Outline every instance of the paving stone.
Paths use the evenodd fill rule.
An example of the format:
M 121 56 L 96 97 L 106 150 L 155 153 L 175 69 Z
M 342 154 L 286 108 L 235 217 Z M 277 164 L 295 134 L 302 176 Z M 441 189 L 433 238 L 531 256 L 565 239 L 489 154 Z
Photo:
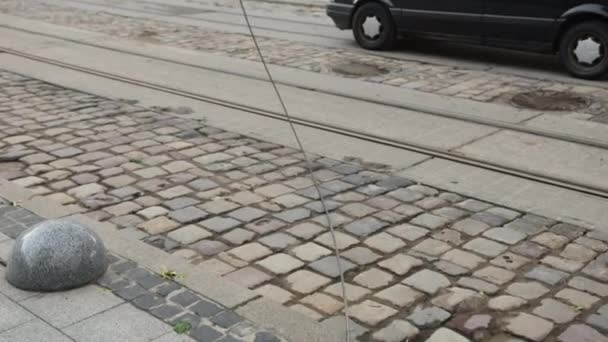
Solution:
M 507 252 L 491 260 L 491 262 L 493 265 L 512 270 L 516 270 L 530 262 L 530 259 L 508 252 Z
M 561 342 L 608 342 L 608 337 L 602 334 L 590 327 L 586 325 L 582 324 L 575 324 L 567 328 L 563 333 L 558 336 L 557 340 Z
M 596 252 L 604 252 L 608 251 L 608 245 L 598 240 L 592 239 L 588 237 L 580 237 L 575 240 L 575 242 L 592 250 Z
M 347 259 L 359 265 L 366 265 L 374 262 L 381 258 L 381 256 L 375 253 L 368 248 L 364 247 L 354 247 L 340 254 Z M 331 251 L 325 249 L 328 253 L 325 255 L 331 254 Z
M 575 239 L 583 235 L 587 231 L 583 228 L 579 227 L 569 224 L 565 223 L 559 223 L 551 227 L 551 232 L 568 237 L 570 239 Z
M 344 228 L 345 230 L 357 236 L 361 237 L 365 237 L 370 235 L 381 229 L 387 225 L 385 222 L 379 220 L 372 217 L 368 217 L 361 219 L 348 224 Z
M 508 286 L 506 290 L 507 293 L 525 299 L 530 300 L 538 298 L 549 292 L 549 289 L 537 282 L 517 282 Z
M 536 259 L 540 258 L 544 254 L 548 253 L 549 249 L 543 246 L 533 242 L 525 241 L 512 248 L 513 252 L 529 258 Z
M 574 319 L 579 313 L 570 306 L 562 303 L 553 299 L 543 299 L 540 306 L 534 309 L 532 313 L 536 315 L 550 320 L 558 324 L 568 323 Z
M 428 197 L 416 202 L 415 205 L 426 210 L 430 210 L 438 208 L 445 206 L 449 204 L 447 201 L 437 197 Z
M 266 213 L 266 212 L 255 208 L 249 207 L 245 207 L 238 209 L 229 213 L 228 215 L 234 218 L 244 222 L 251 222 L 262 217 L 267 214 Z
M 591 249 L 589 247 L 573 243 L 568 244 L 560 254 L 564 258 L 580 262 L 587 262 L 593 259 L 598 254 Z
M 139 228 L 145 231 L 150 234 L 154 235 L 164 233 L 174 229 L 178 227 L 180 224 L 164 216 L 160 216 L 150 220 L 142 223 L 138 225 L 138 229 Z
M 365 271 L 354 277 L 354 282 L 364 287 L 374 289 L 386 286 L 392 282 L 393 276 L 388 273 L 376 268 L 372 268 Z
M 405 246 L 405 243 L 401 240 L 390 235 L 386 233 L 379 233 L 368 238 L 364 240 L 364 244 L 372 248 L 380 251 L 384 253 L 391 253 Z
M 332 315 L 336 313 L 343 308 L 343 303 L 334 299 L 327 295 L 320 293 L 315 293 L 300 300 L 301 303 L 310 305 L 317 310 L 323 313 L 328 315 Z
M 600 283 L 590 279 L 578 276 L 576 276 L 569 281 L 568 285 L 573 288 L 587 292 L 602 297 L 608 296 L 608 285 Z
M 230 250 L 228 253 L 244 261 L 251 262 L 269 255 L 273 253 L 271 250 L 257 242 L 253 242 Z
M 438 240 L 432 239 L 426 239 L 421 242 L 412 248 L 412 250 L 418 251 L 418 252 L 434 256 L 438 256 L 451 249 L 452 247 L 448 244 L 444 242 Z
M 469 211 L 475 212 L 479 212 L 490 208 L 491 206 L 490 204 L 473 199 L 468 199 L 459 203 L 458 202 L 458 206 Z
M 572 260 L 562 258 L 554 256 L 547 256 L 540 261 L 545 264 L 546 264 L 563 271 L 570 272 L 574 272 L 580 269 L 584 266 L 584 263 Z
M 254 290 L 257 293 L 269 299 L 279 303 L 283 304 L 293 299 L 294 295 L 288 291 L 274 285 L 266 284 Z
M 394 273 L 401 276 L 406 274 L 412 269 L 419 266 L 423 265 L 423 262 L 420 260 L 411 256 L 402 254 L 398 254 L 390 258 L 382 261 L 378 265 L 383 268 L 389 270 Z M 346 252 L 343 256 L 347 257 Z
M 476 238 L 463 245 L 463 248 L 490 257 L 494 257 L 504 252 L 508 247 L 504 245 L 484 238 Z
M 452 225 L 452 229 L 459 231 L 471 236 L 475 236 L 480 234 L 490 228 L 490 225 L 480 221 L 475 220 L 468 218 L 470 219 L 465 219 L 457 222 Z
M 495 294 L 500 289 L 496 285 L 476 278 L 467 277 L 463 277 L 458 280 L 457 284 L 463 287 L 474 289 L 485 294 Z
M 175 221 L 185 224 L 196 222 L 201 220 L 207 217 L 208 213 L 200 209 L 190 206 L 192 207 L 187 207 L 170 212 L 168 216 Z
M 547 247 L 551 249 L 557 249 L 563 247 L 569 241 L 567 237 L 549 232 L 545 232 L 534 237 L 532 241 Z
M 596 258 L 596 259 L 590 262 L 582 271 L 582 272 L 591 277 L 604 282 L 608 282 L 608 253 L 604 253 Z
M 114 188 L 117 188 L 125 186 L 130 184 L 136 181 L 136 179 L 132 177 L 125 175 L 118 175 L 120 176 L 116 176 L 105 179 L 102 183 L 103 183 Z
M 407 218 L 409 218 L 419 214 L 423 212 L 423 210 L 415 206 L 407 204 L 404 204 L 399 206 L 392 209 L 394 211 L 405 216 Z
M 427 342 L 470 342 L 468 339 L 450 329 L 442 327 L 436 330 L 426 341 Z
M 501 216 L 493 214 L 487 211 L 477 213 L 471 216 L 471 220 L 472 219 L 484 222 L 491 226 L 500 226 L 508 222 L 509 220 Z
M 515 273 L 504 269 L 492 266 L 488 266 L 484 268 L 477 271 L 473 273 L 473 276 L 490 282 L 495 284 L 500 285 L 504 284 L 512 280 L 516 275 Z
M 369 199 L 365 202 L 366 204 L 375 208 L 382 209 L 386 210 L 391 209 L 401 204 L 400 202 L 386 196 L 380 196 Z M 364 201 L 365 197 L 358 199 Z
M 527 301 L 518 297 L 515 297 L 506 295 L 502 295 L 497 297 L 491 298 L 488 303 L 488 307 L 493 310 L 504 311 L 510 311 L 519 308 L 527 303 Z
M 372 326 L 377 324 L 398 313 L 398 311 L 374 301 L 370 300 L 366 300 L 363 302 L 352 306 L 349 312 L 352 317 L 364 323 Z
M 167 172 L 158 167 L 150 167 L 148 168 L 140 169 L 133 172 L 137 175 L 143 178 L 148 179 L 157 177 L 162 176 L 167 174 Z
M 590 316 L 586 319 L 586 323 L 587 323 L 595 328 L 599 329 L 603 331 L 608 331 L 608 306 L 604 305 L 598 309 L 597 313 Z
M 336 240 L 336 244 L 334 245 L 332 234 L 328 232 L 317 237 L 314 241 L 328 248 L 333 249 L 336 247 L 341 250 L 348 248 L 359 243 L 359 241 L 349 235 L 339 232 L 335 232 L 334 236 Z
M 433 294 L 437 293 L 441 289 L 450 286 L 450 282 L 448 278 L 441 274 L 430 270 L 425 269 L 418 272 L 407 278 L 403 282 L 404 284 L 409 285 L 419 290 L 429 294 Z
M 165 208 L 158 206 L 151 206 L 137 212 L 137 214 L 145 218 L 146 219 L 151 219 L 160 216 L 164 215 L 169 212 Z
M 436 262 L 433 265 L 440 271 L 449 275 L 454 276 L 458 276 L 466 274 L 470 272 L 471 271 L 467 269 L 458 265 L 445 261 L 441 260 Z
M 479 315 L 474 315 L 472 316 L 464 323 L 463 328 L 468 331 L 471 332 L 478 330 L 483 330 L 488 329 L 492 321 L 493 317 L 489 315 L 485 315 L 477 314 Z
M 202 240 L 190 246 L 204 256 L 212 256 L 217 254 L 229 248 L 223 243 L 218 241 L 208 240 Z
M 386 342 L 395 342 L 406 341 L 410 339 L 415 337 L 420 331 L 414 326 L 406 321 L 402 320 L 395 320 L 387 326 L 375 332 L 372 336 L 375 340 Z
M 568 275 L 567 273 L 550 268 L 540 265 L 542 266 L 537 266 L 528 272 L 525 276 L 530 279 L 537 280 L 546 283 L 550 285 L 555 285 L 567 277 Z
M 557 298 L 562 299 L 573 305 L 573 306 L 588 309 L 596 303 L 600 298 L 593 296 L 586 293 L 571 289 L 567 288 L 558 292 L 555 296 Z
M 526 238 L 526 234 L 520 232 L 516 230 L 509 228 L 493 228 L 488 230 L 483 233 L 484 236 L 497 241 L 512 245 L 517 243 Z
M 413 241 L 417 240 L 422 237 L 426 236 L 430 232 L 427 229 L 408 224 L 402 224 L 387 229 L 386 231 L 396 236 L 409 241 Z
M 285 278 L 285 282 L 291 290 L 304 294 L 312 293 L 320 288 L 325 285 L 331 282 L 330 278 L 325 277 L 320 275 L 316 273 L 305 270 L 300 270 L 292 274 L 291 274 Z
M 469 300 L 478 298 L 479 299 L 483 297 L 476 292 L 471 290 L 455 287 L 450 288 L 446 289 L 442 293 L 435 297 L 431 302 L 435 306 L 442 308 L 446 310 L 452 311 L 461 303 Z
M 395 306 L 402 308 L 409 306 L 420 299 L 424 297 L 424 294 L 409 287 L 401 284 L 397 284 L 375 294 L 374 297 L 388 302 Z
M 328 256 L 309 264 L 309 267 L 318 272 L 329 277 L 334 278 L 339 276 L 340 274 L 338 266 L 338 259 L 334 256 Z M 357 266 L 346 259 L 340 258 L 340 265 L 343 272 L 347 272 Z
M 151 294 L 146 294 L 136 298 L 132 301 L 133 305 L 143 310 L 147 310 L 165 303 L 165 301 L 162 297 Z
M 371 291 L 365 288 L 355 285 L 349 283 L 345 283 L 346 292 L 346 296 L 349 302 L 355 302 L 371 293 Z M 339 298 L 343 298 L 343 291 L 342 284 L 338 282 L 331 285 L 324 289 L 323 292 Z
M 288 273 L 300 267 L 304 266 L 304 263 L 287 254 L 279 253 L 270 256 L 262 260 L 257 262 L 256 264 L 261 266 L 273 273 L 278 274 L 283 274 Z
M 301 241 L 287 234 L 278 232 L 280 233 L 274 233 L 266 236 L 258 240 L 261 243 L 274 250 L 282 250 L 290 246 L 298 244 Z
M 231 218 L 227 218 L 217 216 L 200 222 L 200 225 L 208 229 L 217 233 L 221 233 L 236 227 L 241 224 L 240 222 L 235 220 Z
M 406 189 L 398 189 L 387 194 L 387 195 L 395 198 L 398 199 L 403 202 L 414 202 L 424 198 L 424 195 L 418 192 Z
M 245 267 L 240 269 L 233 272 L 229 273 L 224 276 L 227 279 L 237 283 L 248 288 L 253 288 L 273 278 L 264 272 L 263 272 L 252 267 Z
M 220 236 L 225 240 L 229 242 L 234 245 L 241 245 L 246 242 L 253 240 L 256 234 L 250 231 L 240 228 L 236 228 Z
M 321 201 L 317 201 L 309 202 L 309 203 L 305 205 L 305 207 L 317 213 L 323 214 L 325 213 L 325 209 L 327 209 L 327 211 L 332 211 L 336 209 L 342 205 L 342 203 L 331 200 L 325 200 L 325 207 Z
M 186 245 L 191 244 L 197 241 L 208 238 L 213 235 L 201 227 L 194 225 L 188 225 L 173 231 L 168 234 L 168 237 L 174 240 Z
M 484 259 L 472 253 L 467 252 L 457 249 L 452 249 L 441 256 L 441 259 L 446 260 L 457 265 L 470 269 L 473 269 L 486 261 Z
M 448 229 L 443 229 L 443 230 L 433 233 L 432 236 L 434 238 L 441 241 L 446 242 L 452 245 L 457 245 L 455 246 L 462 244 L 463 240 L 462 235 L 460 232 L 454 230 Z
M 320 233 L 326 229 L 320 226 L 310 222 L 304 222 L 295 225 L 287 230 L 287 232 L 293 235 L 303 239 L 309 239 L 316 236 Z
M 332 223 L 333 227 L 337 227 L 342 225 L 351 221 L 351 219 L 350 219 L 345 216 L 335 213 L 330 213 L 329 217 L 329 221 Z M 327 215 L 319 215 L 313 219 L 313 221 L 325 227 L 329 227 Z
M 274 197 L 273 202 L 277 203 L 287 208 L 292 208 L 303 204 L 309 202 L 309 199 L 299 196 L 298 195 L 289 193 L 275 198 Z
M 446 218 L 431 214 L 425 213 L 415 217 L 410 223 L 415 225 L 420 226 L 431 229 L 438 229 L 448 224 L 450 220 Z
M 188 187 L 198 191 L 205 191 L 217 188 L 219 185 L 215 182 L 209 179 L 197 179 L 188 183 Z
M 431 306 L 426 308 L 416 307 L 412 313 L 406 318 L 417 326 L 422 328 L 426 328 L 433 327 L 437 326 L 449 319 L 451 315 L 450 313 L 440 308 L 435 306 Z
M 218 198 L 204 203 L 199 206 L 202 209 L 210 213 L 217 214 L 221 214 L 229 211 L 234 209 L 239 206 L 236 204 L 221 198 Z
M 114 216 L 120 216 L 136 212 L 142 208 L 141 206 L 133 202 L 127 201 L 129 202 L 123 202 L 119 204 L 104 208 L 104 210 Z
M 193 191 L 188 188 L 182 185 L 178 185 L 158 192 L 158 196 L 163 197 L 161 198 L 171 199 L 186 195 L 191 193 Z
M 100 193 L 105 192 L 106 188 L 96 183 L 90 183 L 92 184 L 87 184 L 76 187 L 69 190 L 67 192 L 68 195 L 81 199 Z
M 520 336 L 535 341 L 543 341 L 554 328 L 554 324 L 536 316 L 525 313 L 519 313 L 517 316 L 507 319 L 505 323 L 505 329 L 509 332 L 517 336 Z
M 371 214 L 377 211 L 377 209 L 375 209 L 369 206 L 359 203 L 350 203 L 340 208 L 340 211 L 352 217 L 359 218 L 361 218 Z
M 433 214 L 448 218 L 449 219 L 453 220 L 457 220 L 469 215 L 467 211 L 453 207 L 445 207 L 443 208 L 437 209 L 432 212 Z

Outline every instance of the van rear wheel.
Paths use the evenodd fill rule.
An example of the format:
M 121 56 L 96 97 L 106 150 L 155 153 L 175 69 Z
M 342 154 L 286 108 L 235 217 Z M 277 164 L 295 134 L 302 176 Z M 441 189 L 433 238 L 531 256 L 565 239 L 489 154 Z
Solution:
M 598 79 L 608 74 L 608 24 L 598 21 L 590 21 L 574 25 L 565 32 L 561 39 L 559 52 L 561 61 L 568 72 L 577 77 L 587 79 Z
M 379 3 L 375 2 L 371 2 L 365 4 L 358 8 L 353 17 L 353 34 L 358 44 L 365 49 L 374 50 L 384 50 L 389 49 L 394 45 L 396 38 L 396 28 L 392 16 L 386 7 Z

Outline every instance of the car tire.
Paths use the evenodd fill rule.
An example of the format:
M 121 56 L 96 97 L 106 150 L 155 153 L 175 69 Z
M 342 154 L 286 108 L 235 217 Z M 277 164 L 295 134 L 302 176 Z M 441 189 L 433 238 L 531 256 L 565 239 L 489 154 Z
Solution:
M 590 21 L 577 24 L 568 29 L 561 38 L 560 43 L 559 55 L 562 63 L 568 72 L 577 77 L 587 79 L 598 79 L 608 74 L 608 24 L 600 21 Z
M 372 50 L 384 50 L 389 49 L 394 45 L 396 38 L 396 28 L 391 14 L 385 6 L 376 2 L 371 2 L 363 5 L 357 9 L 354 15 L 352 24 L 354 37 L 357 42 L 362 48 Z

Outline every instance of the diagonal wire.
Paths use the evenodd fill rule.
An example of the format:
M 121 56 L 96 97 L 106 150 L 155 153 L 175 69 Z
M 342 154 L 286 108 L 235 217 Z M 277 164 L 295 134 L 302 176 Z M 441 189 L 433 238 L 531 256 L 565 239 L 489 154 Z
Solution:
M 335 231 L 324 196 L 320 188 L 319 182 L 313 171 L 312 164 L 305 150 L 295 126 L 290 116 L 289 112 L 280 92 L 274 80 L 262 53 L 251 25 L 243 0 L 238 0 L 243 14 L 251 37 L 269 80 L 280 103 L 283 112 L 293 133 L 300 150 L 304 156 L 307 167 L 314 186 L 318 194 L 325 216 L 326 216 L 334 248 L 338 270 L 340 275 L 341 288 L 344 307 L 345 325 L 345 330 L 346 342 L 350 342 L 349 316 L 348 311 L 349 307 L 346 292 L 346 288 L 342 263 L 336 237 Z

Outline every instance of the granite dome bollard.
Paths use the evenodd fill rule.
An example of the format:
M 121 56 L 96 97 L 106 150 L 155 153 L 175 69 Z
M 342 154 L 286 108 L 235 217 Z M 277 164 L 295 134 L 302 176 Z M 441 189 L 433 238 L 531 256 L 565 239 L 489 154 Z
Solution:
M 31 291 L 52 291 L 65 290 L 81 286 L 94 281 L 105 273 L 108 265 L 105 247 L 100 237 L 89 228 L 75 222 L 64 220 L 49 220 L 31 227 L 18 236 L 15 242 L 12 253 L 9 258 L 6 276 L 9 283 L 18 288 Z

